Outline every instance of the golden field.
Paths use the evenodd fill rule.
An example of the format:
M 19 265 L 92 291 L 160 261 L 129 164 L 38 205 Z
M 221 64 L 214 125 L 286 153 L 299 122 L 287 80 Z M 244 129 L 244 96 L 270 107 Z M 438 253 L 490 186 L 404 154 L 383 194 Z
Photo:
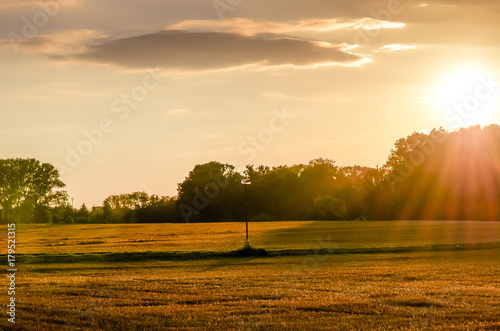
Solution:
M 168 224 L 97 224 L 75 225 L 18 225 L 17 236 L 19 248 L 18 252 L 23 254 L 46 253 L 132 252 L 157 251 L 185 252 L 192 251 L 228 251 L 240 248 L 245 238 L 245 223 L 214 223 Z M 437 245 L 495 242 L 500 241 L 500 222 L 448 221 L 380 221 L 376 222 L 332 221 L 298 221 L 294 222 L 257 222 L 249 224 L 250 241 L 252 245 L 270 250 L 295 249 L 316 249 L 318 242 L 328 240 L 338 248 L 413 247 Z M 4 226 L 2 233 L 7 232 Z
M 141 261 L 45 263 L 22 263 L 18 264 L 16 299 L 17 305 L 15 329 L 24 330 L 306 330 L 500 330 L 500 248 L 462 249 L 463 244 L 498 243 L 500 224 L 477 222 L 290 222 L 250 223 L 251 245 L 276 253 L 270 257 L 226 257 L 165 260 L 146 259 Z M 16 254 L 89 254 L 93 252 L 166 252 L 227 251 L 240 248 L 244 237 L 244 223 L 204 224 L 62 225 L 27 225 L 18 227 Z M 369 253 L 373 247 L 422 247 L 420 252 Z M 357 254 L 338 253 L 341 249 L 365 249 Z M 12 329 L 5 316 L 0 322 L 1 329 Z M 299 249 L 311 249 L 310 253 L 292 254 Z M 451 245 L 439 250 L 436 245 Z M 286 252 L 290 256 L 279 256 L 279 252 Z M 2 300 L 7 302 L 6 293 L 2 293 Z M 456 250 L 448 248 L 458 245 Z

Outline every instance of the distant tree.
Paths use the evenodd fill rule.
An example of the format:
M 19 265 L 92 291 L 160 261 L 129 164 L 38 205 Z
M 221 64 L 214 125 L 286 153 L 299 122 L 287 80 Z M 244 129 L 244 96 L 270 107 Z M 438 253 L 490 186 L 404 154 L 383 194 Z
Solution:
M 70 216 L 74 215 L 74 211 L 72 207 L 67 203 L 53 207 L 51 211 L 52 215 L 52 223 L 58 224 L 64 223 L 66 219 Z
M 114 195 L 109 196 L 105 199 L 104 204 L 108 204 L 112 209 L 122 209 L 133 210 L 147 206 L 149 202 L 149 197 L 146 192 L 142 191 L 143 192 L 134 192 L 126 194 Z
M 178 184 L 178 209 L 180 213 L 185 221 L 225 221 L 238 219 L 241 211 L 241 205 L 243 197 L 241 183 L 241 174 L 237 173 L 234 166 L 213 161 L 203 164 L 198 164 L 194 168 L 188 175 L 183 182 Z
M 365 183 L 375 169 L 357 165 L 340 168 L 337 177 L 337 190 L 333 194 L 334 197 L 344 200 L 347 210 L 347 219 L 366 219 L 366 209 L 364 205 L 364 199 L 366 195 L 366 188 Z
M 380 216 L 378 212 L 379 208 L 379 201 L 381 196 L 382 186 L 384 179 L 384 171 L 378 167 L 376 168 L 372 168 L 367 171 L 364 176 L 361 184 L 362 186 L 362 200 L 360 203 L 362 209 L 363 207 L 363 216 L 369 220 L 373 220 L 380 219 Z
M 63 221 L 66 224 L 73 224 L 74 222 L 74 220 L 73 216 L 69 215 L 66 215 Z
M 251 219 L 261 215 L 268 219 L 273 218 L 270 214 L 270 208 L 273 199 L 270 195 L 270 193 L 267 189 L 268 181 L 267 176 L 271 171 L 270 167 L 261 165 L 257 167 L 253 165 L 247 165 L 246 169 L 243 176 L 251 181 L 251 185 L 247 189 L 249 192 L 249 216 Z M 242 213 L 242 220 L 244 216 Z
M 335 161 L 329 159 L 317 158 L 318 159 L 311 160 L 307 166 L 303 167 L 300 173 L 300 179 L 307 193 L 314 199 L 319 196 L 323 196 L 327 194 L 331 194 L 337 187 L 336 184 L 337 176 L 339 173 L 339 168 L 335 165 Z
M 495 125 L 482 128 L 478 126 L 461 129 L 457 131 L 445 133 L 434 130 L 423 136 L 415 134 L 405 139 L 412 141 L 412 137 L 419 137 L 419 143 L 412 143 L 412 153 L 407 153 L 397 161 L 399 166 L 392 165 L 385 168 L 389 170 L 379 193 L 376 211 L 380 218 L 389 219 L 441 219 L 494 220 L 500 217 L 500 139 L 500 127 Z M 395 155 L 403 155 L 401 146 L 392 151 L 389 162 Z
M 149 195 L 145 192 L 133 192 L 128 194 L 112 195 L 108 196 L 103 202 L 103 206 L 93 208 L 89 218 L 91 223 L 148 223 L 171 222 L 179 222 L 181 217 L 177 210 L 177 201 L 176 197 L 161 196 L 155 195 Z
M 303 165 L 285 166 L 280 166 L 271 168 L 261 165 L 256 168 L 252 165 L 248 165 L 244 175 L 253 183 L 248 188 L 249 212 L 250 219 L 261 220 L 288 220 L 301 218 L 303 213 L 305 204 L 302 198 L 303 190 L 300 184 L 299 175 L 303 168 Z
M 146 206 L 138 209 L 135 212 L 135 218 L 137 222 L 142 223 L 154 223 L 177 222 L 183 221 L 177 209 L 177 201 L 176 197 L 174 197 L 151 195 L 148 202 Z
M 332 196 L 326 196 L 315 199 L 313 208 L 308 212 L 307 218 L 317 220 L 345 220 L 347 216 L 347 209 L 343 200 L 331 197 Z
M 317 158 L 306 164 L 288 165 L 272 167 L 248 165 L 243 174 L 237 173 L 234 166 L 214 161 L 196 165 L 178 186 L 178 195 L 173 197 L 150 195 L 143 191 L 109 196 L 103 201 L 103 205 L 90 210 L 84 205 L 76 211 L 67 204 L 67 192 L 60 190 L 64 186 L 55 167 L 32 159 L 12 159 L 0 160 L 0 213 L 2 220 L 65 223 L 129 223 L 197 221 L 244 221 L 245 187 L 248 192 L 248 208 L 250 220 L 259 221 L 307 219 L 341 220 L 351 219 L 500 219 L 500 125 L 491 125 L 483 128 L 476 126 L 449 133 L 441 128 L 426 133 L 416 132 L 397 141 L 383 167 L 372 168 L 355 165 L 339 168 L 332 159 Z M 250 179 L 251 185 L 240 185 L 243 177 Z
M 110 223 L 111 221 L 111 216 L 112 212 L 110 207 L 108 206 L 110 205 L 103 205 L 105 206 L 93 207 L 91 209 L 89 217 L 89 223 L 98 224 L 103 224 Z
M 387 161 L 383 168 L 387 173 L 396 172 L 401 170 L 406 171 L 410 171 L 414 166 L 412 160 L 423 154 L 425 155 L 432 154 L 437 144 L 441 142 L 448 137 L 448 133 L 442 128 L 434 129 L 428 134 L 419 132 L 415 132 L 405 138 L 398 139 L 395 144 L 395 147 L 391 150 Z
M 34 210 L 34 222 L 41 223 L 52 223 L 53 217 L 52 219 L 52 215 L 51 208 L 47 206 L 41 205 L 37 205 Z
M 75 223 L 88 223 L 90 219 L 90 212 L 84 203 L 78 210 L 79 211 L 76 211 L 74 218 Z
M 303 188 L 300 182 L 299 175 L 304 165 L 296 165 L 294 166 L 282 166 L 274 167 L 266 176 L 266 184 L 265 189 L 268 193 L 268 201 L 269 205 L 267 214 L 271 216 L 276 220 L 292 220 L 300 218 L 305 210 L 305 205 L 303 199 L 302 200 Z
M 33 159 L 2 159 L 0 162 L 0 205 L 2 209 L 2 216 L 6 219 L 21 221 L 36 221 L 38 216 L 44 220 L 51 219 L 46 212 L 48 207 L 57 205 L 67 198 L 67 192 L 58 190 L 65 186 L 60 177 L 59 172 L 53 165 L 46 163 L 41 163 L 37 160 Z M 17 215 L 13 215 L 13 211 L 17 211 Z

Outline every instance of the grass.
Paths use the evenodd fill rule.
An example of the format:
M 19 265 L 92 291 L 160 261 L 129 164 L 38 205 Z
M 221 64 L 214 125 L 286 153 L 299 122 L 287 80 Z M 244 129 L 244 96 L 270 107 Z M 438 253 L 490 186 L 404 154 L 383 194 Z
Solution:
M 26 259 L 18 264 L 16 299 L 16 329 L 25 330 L 285 330 L 500 330 L 500 280 L 500 249 L 493 244 L 499 241 L 500 224 L 477 222 L 429 222 L 315 222 L 251 223 L 250 239 L 253 247 L 265 248 L 270 255 L 266 257 L 251 256 L 239 257 L 231 255 L 243 246 L 244 225 L 231 223 L 216 224 L 74 225 L 21 225 L 16 233 L 18 242 L 16 253 Z M 0 321 L 0 330 L 12 328 L 5 315 Z M 2 291 L 1 300 L 7 302 L 6 291 Z
M 241 249 L 245 236 L 245 223 L 199 223 L 197 224 L 141 224 L 55 225 L 19 225 L 17 231 L 18 253 L 29 254 L 129 252 L 227 252 Z M 361 249 L 399 247 L 418 247 L 438 245 L 474 244 L 500 241 L 500 222 L 425 221 L 337 222 L 296 221 L 298 222 L 268 222 L 250 223 L 250 241 L 253 246 L 269 250 L 313 250 L 322 244 L 345 249 Z M 6 233 L 6 226 L 0 229 L 1 233 Z
M 19 330 L 60 330 L 73 325 L 84 330 L 155 330 L 159 329 L 182 330 L 202 329 L 299 330 L 444 330 L 494 330 L 500 328 L 500 285 L 497 277 L 500 272 L 500 250 L 495 250 L 365 255 L 344 255 L 260 258 L 234 258 L 192 261 L 175 261 L 96 263 L 24 265 L 20 271 L 18 326 Z M 4 318 L 0 323 L 0 327 L 7 328 Z

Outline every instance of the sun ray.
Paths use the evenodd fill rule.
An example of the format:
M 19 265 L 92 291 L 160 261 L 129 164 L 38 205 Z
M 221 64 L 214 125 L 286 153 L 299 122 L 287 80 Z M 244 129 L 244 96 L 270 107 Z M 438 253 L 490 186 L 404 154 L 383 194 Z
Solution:
M 500 88 L 493 78 L 493 73 L 477 65 L 463 65 L 452 70 L 441 78 L 433 89 L 433 99 L 436 107 L 444 122 L 444 126 L 448 128 L 453 129 L 478 125 L 484 126 L 494 123 L 495 114 L 500 98 Z

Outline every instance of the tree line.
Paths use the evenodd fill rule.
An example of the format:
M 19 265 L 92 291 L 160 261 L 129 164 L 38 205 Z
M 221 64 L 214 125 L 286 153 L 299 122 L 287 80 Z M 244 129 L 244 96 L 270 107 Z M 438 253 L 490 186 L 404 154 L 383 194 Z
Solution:
M 381 167 L 339 166 L 331 159 L 317 158 L 306 164 L 273 167 L 248 165 L 241 174 L 231 165 L 214 161 L 196 165 L 178 186 L 178 194 L 174 197 L 150 195 L 145 192 L 134 192 L 106 197 L 101 206 L 89 208 L 84 205 L 75 210 L 70 204 L 58 171 L 51 165 L 32 159 L 12 159 L 0 160 L 0 204 L 2 221 L 15 222 L 70 223 L 139 223 L 245 221 L 245 203 L 248 202 L 249 221 L 317 220 L 447 219 L 472 220 L 497 220 L 500 216 L 500 125 L 491 125 L 483 128 L 477 126 L 450 132 L 441 128 L 425 133 L 415 132 L 407 137 L 397 140 L 385 164 Z M 249 180 L 251 185 L 241 185 L 243 179 Z

